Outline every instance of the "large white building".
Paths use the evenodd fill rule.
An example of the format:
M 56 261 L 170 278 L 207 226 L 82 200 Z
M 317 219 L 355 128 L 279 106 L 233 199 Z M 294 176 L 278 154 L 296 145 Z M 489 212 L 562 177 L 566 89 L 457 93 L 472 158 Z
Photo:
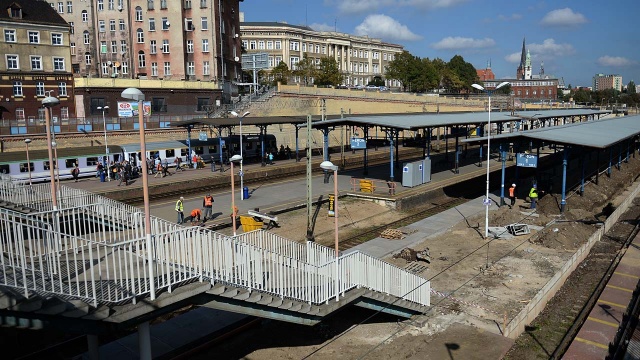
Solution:
M 295 69 L 296 64 L 306 55 L 319 64 L 322 57 L 331 57 L 335 59 L 340 70 L 344 75 L 344 85 L 366 85 L 377 76 L 381 77 L 389 87 L 396 87 L 401 85 L 398 81 L 384 79 L 385 68 L 403 49 L 402 45 L 393 44 L 365 36 L 357 36 L 338 32 L 316 31 L 306 26 L 299 26 L 276 22 L 240 22 L 240 28 L 242 44 L 248 54 L 261 53 L 268 53 L 268 71 L 283 61 L 288 65 L 289 69 Z M 294 82 L 300 82 L 300 78 L 293 78 Z

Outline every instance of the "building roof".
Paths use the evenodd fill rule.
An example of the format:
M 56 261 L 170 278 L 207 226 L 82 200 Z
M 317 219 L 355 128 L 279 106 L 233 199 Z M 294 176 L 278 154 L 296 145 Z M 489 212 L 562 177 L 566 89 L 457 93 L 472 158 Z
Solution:
M 583 116 L 599 115 L 604 114 L 608 114 L 612 112 L 609 110 L 596 110 L 588 108 L 578 108 L 574 109 L 548 110 L 538 110 L 518 111 L 515 115 L 524 119 L 544 119 L 564 117 Z
M 532 130 L 507 133 L 491 136 L 491 140 L 504 140 L 523 139 L 541 141 L 556 144 L 581 146 L 604 149 L 640 134 L 640 115 L 634 116 L 618 117 L 612 118 L 550 127 L 540 128 Z M 462 140 L 464 142 L 485 142 L 487 137 Z
M 307 26 L 298 25 L 294 25 L 286 23 L 278 22 L 241 22 L 240 25 L 241 27 L 246 26 L 252 26 L 259 27 L 259 26 L 266 27 L 289 27 L 298 29 L 303 30 L 311 31 L 315 31 L 315 30 Z
M 31 23 L 55 25 L 70 27 L 64 18 L 55 11 L 48 2 L 44 1 L 30 0 L 0 0 L 0 21 L 6 21 L 20 23 Z M 22 18 L 12 18 L 8 9 L 14 4 L 22 9 Z

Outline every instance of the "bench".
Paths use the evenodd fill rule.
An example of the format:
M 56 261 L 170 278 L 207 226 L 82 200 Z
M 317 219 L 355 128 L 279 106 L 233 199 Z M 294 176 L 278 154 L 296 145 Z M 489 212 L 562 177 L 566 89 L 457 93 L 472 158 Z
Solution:
M 263 213 L 253 210 L 249 210 L 248 213 L 251 216 L 259 218 L 263 220 L 263 224 L 266 219 L 268 221 L 267 225 L 266 230 L 269 230 L 275 227 L 280 227 L 278 223 L 277 224 L 278 219 L 277 216 Z
M 263 227 L 264 223 L 260 221 L 256 221 L 253 217 L 249 216 L 245 216 L 241 215 L 240 217 L 240 221 L 242 226 L 243 232 L 248 232 L 260 229 Z
M 359 180 L 360 191 L 363 192 L 369 193 L 373 193 L 375 191 L 375 187 L 373 181 L 371 180 Z

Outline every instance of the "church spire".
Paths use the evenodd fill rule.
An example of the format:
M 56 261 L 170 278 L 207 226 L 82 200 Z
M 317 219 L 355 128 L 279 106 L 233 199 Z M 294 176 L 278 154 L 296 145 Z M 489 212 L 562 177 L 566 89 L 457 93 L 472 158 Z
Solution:
M 523 38 L 522 48 L 521 53 L 521 58 L 520 65 L 523 69 L 526 64 L 526 51 L 525 38 Z

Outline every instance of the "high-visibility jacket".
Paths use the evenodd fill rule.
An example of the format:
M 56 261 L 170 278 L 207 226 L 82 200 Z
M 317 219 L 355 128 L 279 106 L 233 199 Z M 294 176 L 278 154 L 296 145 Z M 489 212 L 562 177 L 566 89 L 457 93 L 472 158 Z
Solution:
M 538 196 L 537 189 L 534 187 L 532 187 L 529 193 L 529 197 L 532 198 L 538 198 Z
M 207 207 L 212 207 L 212 205 L 213 201 L 214 201 L 212 196 L 205 196 L 204 199 L 204 206 Z
M 183 206 L 183 202 L 182 200 L 178 200 L 176 203 L 175 210 L 179 212 L 183 212 L 184 208 Z
M 511 197 L 515 197 L 515 187 L 510 187 L 509 190 L 509 196 Z
M 201 216 L 201 210 L 197 208 L 193 210 L 192 210 L 191 214 L 190 214 L 192 218 L 196 218 Z

